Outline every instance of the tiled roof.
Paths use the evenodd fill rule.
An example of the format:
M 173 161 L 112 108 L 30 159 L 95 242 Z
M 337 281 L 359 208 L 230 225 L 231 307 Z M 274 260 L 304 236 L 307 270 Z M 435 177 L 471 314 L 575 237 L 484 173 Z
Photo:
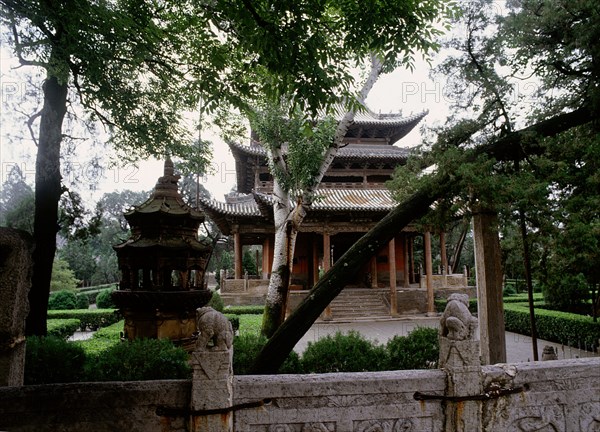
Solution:
M 347 211 L 389 211 L 394 207 L 395 203 L 389 191 L 385 189 L 322 189 L 317 191 L 310 211 L 330 211 L 334 212 Z M 200 205 L 208 214 L 215 212 L 223 216 L 254 217 L 262 217 L 257 200 L 264 204 L 273 204 L 274 201 L 271 195 L 259 193 L 254 193 L 254 199 L 249 199 L 243 202 L 227 203 L 215 200 L 201 200 Z M 247 197 L 252 198 L 252 194 Z

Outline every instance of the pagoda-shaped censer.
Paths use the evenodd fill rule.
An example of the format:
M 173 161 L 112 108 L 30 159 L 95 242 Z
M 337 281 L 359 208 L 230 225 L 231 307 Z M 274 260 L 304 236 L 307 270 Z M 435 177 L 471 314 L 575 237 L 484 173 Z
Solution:
M 204 220 L 204 214 L 187 206 L 178 191 L 179 175 L 175 175 L 172 161 L 168 158 L 164 165 L 164 175 L 159 178 L 153 193 L 147 201 L 124 214 L 131 228 L 131 237 L 126 241 L 113 247 L 117 254 L 121 278 L 119 289 L 113 293 L 113 300 L 125 318 L 124 334 L 127 339 L 144 338 L 166 338 L 183 343 L 188 340 L 196 330 L 195 317 L 196 309 L 205 305 L 213 294 L 205 287 L 204 276 L 207 263 L 213 247 L 198 240 L 198 227 Z

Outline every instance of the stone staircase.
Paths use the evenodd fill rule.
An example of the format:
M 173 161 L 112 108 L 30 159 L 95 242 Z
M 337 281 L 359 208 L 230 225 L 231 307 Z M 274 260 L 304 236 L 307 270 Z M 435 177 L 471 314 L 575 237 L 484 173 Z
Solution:
M 385 294 L 388 290 L 363 288 L 345 288 L 332 302 L 330 306 L 332 314 L 331 315 L 333 321 L 379 319 L 383 319 L 390 318 L 389 306 L 385 298 Z

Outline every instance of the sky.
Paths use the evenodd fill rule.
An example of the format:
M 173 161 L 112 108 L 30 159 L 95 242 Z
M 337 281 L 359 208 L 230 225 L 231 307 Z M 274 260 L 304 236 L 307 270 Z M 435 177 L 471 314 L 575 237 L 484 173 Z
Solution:
M 35 106 L 27 106 L 28 94 L 35 90 L 36 83 L 41 83 L 41 75 L 32 84 L 25 79 L 23 69 L 17 68 L 18 64 L 5 47 L 0 47 L 0 160 L 1 185 L 5 181 L 10 170 L 16 163 L 20 166 L 29 184 L 33 185 L 36 147 L 25 124 L 25 114 L 35 112 Z M 419 59 L 413 72 L 401 69 L 380 78 L 367 98 L 367 106 L 375 112 L 412 114 L 426 110 L 430 111 L 420 125 L 427 127 L 444 121 L 448 113 L 448 104 L 442 83 L 433 81 L 429 76 L 430 65 Z M 110 165 L 107 158 L 101 158 L 106 150 L 84 144 L 77 145 L 78 149 L 68 162 L 71 170 L 63 174 L 67 183 L 75 186 L 88 203 L 93 204 L 103 193 L 127 189 L 136 190 L 150 190 L 155 184 L 162 171 L 163 162 L 158 160 L 141 161 L 138 165 Z M 204 130 L 202 138 L 213 142 L 212 172 L 200 179 L 203 186 L 218 200 L 223 200 L 223 195 L 235 188 L 235 164 L 228 147 L 214 131 Z M 396 145 L 403 146 L 414 146 L 423 142 L 419 126 Z M 98 170 L 93 162 L 95 157 L 101 157 Z M 102 135 L 102 130 L 96 132 Z

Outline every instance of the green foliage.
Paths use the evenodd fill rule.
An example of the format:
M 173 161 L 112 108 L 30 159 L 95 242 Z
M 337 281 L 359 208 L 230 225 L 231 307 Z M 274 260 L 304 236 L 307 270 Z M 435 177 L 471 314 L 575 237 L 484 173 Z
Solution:
M 80 328 L 84 330 L 87 329 L 94 330 L 111 325 L 117 322 L 121 319 L 118 311 L 111 309 L 77 309 L 73 310 L 54 310 L 48 311 L 48 317 L 51 319 L 77 319 L 80 323 Z
M 113 292 L 116 288 L 116 284 L 106 284 L 102 285 L 98 285 L 90 287 L 78 289 L 78 296 L 86 296 L 89 304 L 95 304 L 97 296 L 102 292 L 107 290 Z
M 212 296 L 207 305 L 220 312 L 223 312 L 224 308 L 224 304 L 222 299 L 219 293 L 215 291 L 213 291 Z
M 385 370 L 387 362 L 385 349 L 366 339 L 356 331 L 351 331 L 346 334 L 338 332 L 333 336 L 329 335 L 314 342 L 309 342 L 307 347 L 302 356 L 301 361 L 303 370 L 307 373 L 355 372 Z
M 90 303 L 87 295 L 79 293 L 76 294 L 76 299 L 77 303 L 76 305 L 76 309 L 85 309 L 89 308 Z
M 244 375 L 249 374 L 254 361 L 262 348 L 266 344 L 267 340 L 263 335 L 247 333 L 236 337 L 234 340 L 234 347 L 233 366 L 234 374 L 239 375 Z M 298 354 L 292 351 L 278 372 L 282 374 L 295 373 L 302 373 L 301 365 Z
M 76 309 L 77 305 L 77 297 L 75 292 L 70 290 L 60 290 L 62 291 L 57 291 L 52 294 L 49 299 L 48 306 L 48 310 L 61 310 Z
M 242 262 L 243 271 L 249 275 L 257 275 L 258 273 L 256 262 L 254 254 L 250 250 L 246 250 L 243 255 Z
M 220 270 L 229 270 L 233 269 L 233 258 L 232 253 L 226 250 L 221 251 L 221 256 L 218 265 L 216 266 L 215 273 L 217 284 L 220 284 Z
M 83 348 L 87 356 L 96 356 L 100 353 L 121 342 L 120 336 L 124 328 L 124 321 L 120 321 L 107 327 L 103 327 L 96 331 L 90 339 L 75 342 Z
M 264 306 L 256 305 L 229 305 L 224 308 L 224 312 L 225 312 L 229 315 L 247 315 L 245 314 L 254 315 L 262 315 L 264 311 Z
M 31 187 L 26 183 L 24 175 L 18 164 L 14 164 L 10 169 L 6 177 L 6 181 L 2 184 L 2 193 L 0 196 L 0 226 L 5 226 L 26 231 L 32 234 L 33 230 L 34 200 L 34 193 Z
M 116 344 L 90 358 L 86 366 L 86 379 L 93 381 L 128 381 L 170 379 L 186 379 L 191 377 L 188 354 L 181 348 L 177 348 L 167 339 L 137 339 L 131 342 L 127 341 Z
M 388 354 L 388 370 L 405 369 L 418 369 L 433 368 L 437 364 L 439 357 L 439 339 L 438 330 L 434 328 L 417 327 L 406 336 L 396 336 L 387 342 L 386 347 Z
M 574 311 L 581 307 L 589 298 L 589 288 L 586 279 L 582 273 L 575 275 L 564 272 L 558 272 L 552 271 L 550 277 L 543 285 L 543 294 L 545 302 L 554 309 L 565 311 Z
M 32 336 L 27 338 L 25 366 L 25 384 L 29 385 L 38 384 L 60 383 L 75 382 L 80 381 L 84 375 L 84 366 L 86 359 L 85 351 L 80 347 L 61 338 L 53 336 L 43 337 Z
M 81 323 L 79 319 L 75 318 L 57 318 L 51 318 L 47 320 L 47 331 L 49 336 L 58 337 L 62 339 L 66 339 L 72 335 L 76 331 L 81 328 Z
M 240 326 L 239 330 L 240 334 L 259 334 L 262 326 L 262 319 L 263 319 L 262 315 L 235 315 L 239 317 Z
M 77 286 L 79 281 L 75 278 L 75 274 L 69 267 L 68 263 L 64 260 L 59 258 L 55 258 L 53 265 L 52 272 L 52 276 L 50 288 L 51 291 L 56 291 L 69 290 L 74 291 Z
M 112 299 L 112 292 L 115 290 L 109 289 L 101 291 L 97 294 L 96 299 L 96 304 L 98 308 L 103 309 L 115 309 L 116 307 Z
M 570 313 L 540 309 L 536 309 L 535 314 L 537 332 L 539 338 L 578 348 L 589 350 L 597 346 L 600 335 L 600 322 L 594 322 L 591 317 Z M 511 304 L 505 304 L 504 314 L 506 330 L 526 335 L 530 335 L 530 331 L 529 310 L 526 304 Z

